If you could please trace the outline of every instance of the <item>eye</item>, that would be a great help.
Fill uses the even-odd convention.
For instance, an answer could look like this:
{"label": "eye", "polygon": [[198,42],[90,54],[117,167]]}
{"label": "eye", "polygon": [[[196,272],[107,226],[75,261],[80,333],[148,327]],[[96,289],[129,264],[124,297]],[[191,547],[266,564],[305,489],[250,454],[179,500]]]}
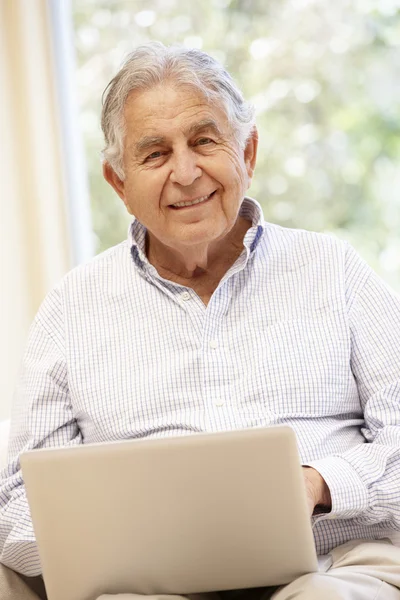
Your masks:
{"label": "eye", "polygon": [[154,160],[161,157],[162,156],[162,152],[160,151],[155,151],[148,155],[145,160]]}
{"label": "eye", "polygon": [[214,142],[211,138],[203,137],[196,140],[196,145],[206,145],[214,143]]}

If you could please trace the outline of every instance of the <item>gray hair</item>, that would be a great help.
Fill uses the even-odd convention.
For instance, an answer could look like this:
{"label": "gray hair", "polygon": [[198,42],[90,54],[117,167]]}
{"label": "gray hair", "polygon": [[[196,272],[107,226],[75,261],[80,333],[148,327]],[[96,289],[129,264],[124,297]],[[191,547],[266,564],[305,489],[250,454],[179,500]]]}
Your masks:
{"label": "gray hair", "polygon": [[166,47],[161,42],[151,42],[138,48],[129,54],[122,67],[103,92],[103,105],[101,123],[106,143],[103,153],[103,159],[109,163],[120,178],[124,180],[123,161],[123,146],[125,133],[124,110],[125,103],[130,93],[135,90],[146,90],[166,81],[193,87],[203,95],[207,101],[216,102],[223,108],[232,127],[233,133],[240,147],[244,148],[254,126],[254,108],[246,101],[232,78],[219,62],[200,50],[176,46]]}

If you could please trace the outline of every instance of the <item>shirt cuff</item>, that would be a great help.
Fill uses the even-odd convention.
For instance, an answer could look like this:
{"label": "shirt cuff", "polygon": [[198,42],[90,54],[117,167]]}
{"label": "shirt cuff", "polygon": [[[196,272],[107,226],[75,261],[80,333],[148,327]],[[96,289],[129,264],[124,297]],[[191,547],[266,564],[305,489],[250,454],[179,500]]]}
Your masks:
{"label": "shirt cuff", "polygon": [[332,506],[330,514],[338,518],[348,519],[357,517],[368,508],[368,490],[356,471],[347,461],[340,457],[333,456],[318,460],[308,462],[302,466],[310,466],[318,471],[325,481],[330,491]]}

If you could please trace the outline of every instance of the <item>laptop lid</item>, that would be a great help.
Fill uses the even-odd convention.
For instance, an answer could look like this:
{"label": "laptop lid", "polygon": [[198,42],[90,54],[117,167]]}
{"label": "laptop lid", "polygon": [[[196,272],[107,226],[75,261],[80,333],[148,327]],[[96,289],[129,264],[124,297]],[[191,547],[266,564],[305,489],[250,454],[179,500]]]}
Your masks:
{"label": "laptop lid", "polygon": [[217,433],[117,442],[32,451],[22,455],[21,462],[49,600],[93,600],[103,593],[182,594],[284,584],[307,572],[316,571],[318,566],[295,435],[289,427],[277,426]]}

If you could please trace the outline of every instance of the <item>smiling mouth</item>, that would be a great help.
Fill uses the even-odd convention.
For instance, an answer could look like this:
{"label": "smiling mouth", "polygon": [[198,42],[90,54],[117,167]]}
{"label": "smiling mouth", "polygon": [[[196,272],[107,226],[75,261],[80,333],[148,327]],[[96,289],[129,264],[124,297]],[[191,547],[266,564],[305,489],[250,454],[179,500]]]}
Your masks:
{"label": "smiling mouth", "polygon": [[215,191],[210,194],[205,196],[203,196],[194,200],[190,201],[179,202],[171,205],[170,206],[175,209],[180,209],[193,206],[204,203],[208,200],[213,197]]}

